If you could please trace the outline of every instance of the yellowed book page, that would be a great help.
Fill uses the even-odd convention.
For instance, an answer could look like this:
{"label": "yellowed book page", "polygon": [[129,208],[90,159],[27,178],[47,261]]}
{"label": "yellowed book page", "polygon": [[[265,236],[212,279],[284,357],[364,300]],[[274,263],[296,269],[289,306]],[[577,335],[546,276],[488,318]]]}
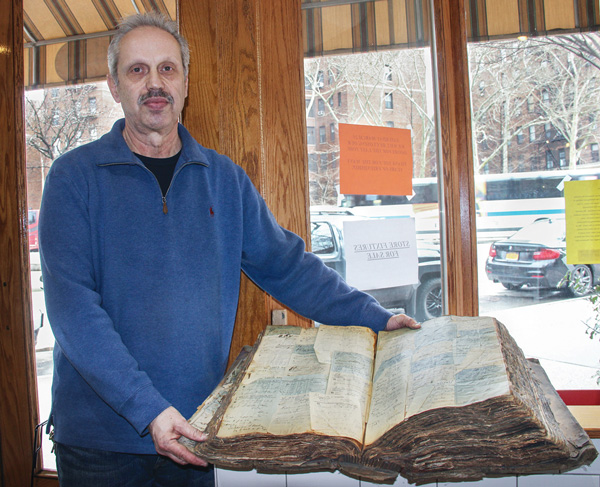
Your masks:
{"label": "yellowed book page", "polygon": [[462,406],[509,393],[509,384],[494,322],[492,318],[478,317],[474,318],[446,316],[425,322],[421,330],[402,330],[380,333],[373,382],[373,393],[365,443],[370,444],[395,425],[416,414],[436,408]]}
{"label": "yellowed book page", "polygon": [[379,332],[372,387],[372,396],[365,437],[365,445],[371,444],[390,428],[404,419],[407,388],[410,371],[410,357],[413,346],[414,334],[422,331],[402,329],[392,332]]}
{"label": "yellowed book page", "polygon": [[335,395],[312,393],[310,396],[310,413],[312,426],[314,431],[329,436],[351,438],[362,444],[364,433],[364,423],[362,419],[361,404],[353,397],[347,397]]}
{"label": "yellowed book page", "polygon": [[[347,425],[348,431],[348,436],[362,442],[363,434],[357,435],[358,427],[363,432],[368,414],[371,397],[372,379],[374,360],[374,352],[377,336],[371,329],[364,327],[341,327],[321,325],[315,341],[315,352],[320,362],[331,364],[326,394],[332,401],[319,401],[319,407],[323,408],[319,418],[337,417],[341,416]],[[352,415],[346,409],[340,410],[337,406],[337,397],[346,404],[359,407]],[[314,418],[313,413],[313,428],[318,431],[321,427]],[[313,406],[313,411],[317,409]]]}
{"label": "yellowed book page", "polygon": [[347,326],[332,326],[322,325],[318,328],[318,332],[315,344],[315,351],[321,363],[331,363],[331,357],[334,352],[339,351],[347,351],[360,354],[369,357],[373,357],[374,353],[374,348],[377,336],[371,329],[365,327]]}
{"label": "yellowed book page", "polygon": [[248,368],[244,382],[247,383],[265,377],[281,377],[286,375],[290,360],[292,360],[298,345],[306,342],[312,347],[316,334],[316,330],[289,326],[278,326],[276,327],[267,327],[252,361]]}
{"label": "yellowed book page", "polygon": [[359,406],[359,411],[360,415],[355,420],[361,424],[361,429],[366,422],[371,396],[373,364],[374,366],[373,354],[370,358],[362,354],[343,351],[337,351],[332,355],[326,393],[329,397],[339,397],[348,402]]}
{"label": "yellowed book page", "polygon": [[[367,334],[362,327],[327,327],[323,325],[319,328],[286,330],[277,327],[276,333],[269,326],[259,345],[254,359],[224,416],[218,435],[223,438],[249,434],[265,434],[284,435],[311,432],[328,434],[334,431],[342,436],[362,439],[370,392],[370,378],[372,374],[375,334],[369,329]],[[370,357],[366,352],[370,343]]]}

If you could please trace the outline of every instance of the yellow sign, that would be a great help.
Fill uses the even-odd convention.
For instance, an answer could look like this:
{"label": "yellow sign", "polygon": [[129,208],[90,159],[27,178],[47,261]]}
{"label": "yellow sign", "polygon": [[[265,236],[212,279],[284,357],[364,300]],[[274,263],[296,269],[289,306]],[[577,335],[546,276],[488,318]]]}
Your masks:
{"label": "yellow sign", "polygon": [[587,181],[571,181],[565,182],[564,190],[565,200],[566,232],[567,264],[600,264],[600,180],[589,180]]}

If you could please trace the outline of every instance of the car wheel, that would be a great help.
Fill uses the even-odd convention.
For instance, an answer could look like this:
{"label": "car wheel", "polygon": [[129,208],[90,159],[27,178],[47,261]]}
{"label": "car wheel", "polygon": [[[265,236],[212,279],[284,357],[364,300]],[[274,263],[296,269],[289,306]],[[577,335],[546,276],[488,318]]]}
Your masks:
{"label": "car wheel", "polygon": [[417,290],[416,315],[417,320],[424,321],[441,316],[442,312],[442,297],[441,278],[438,277],[427,280],[421,284]]}
{"label": "car wheel", "polygon": [[570,271],[569,284],[569,289],[572,295],[576,297],[584,296],[590,293],[592,289],[593,278],[591,269],[585,265],[577,265]]}
{"label": "car wheel", "polygon": [[520,289],[523,285],[522,284],[518,285],[507,283],[502,282],[501,284],[507,289],[510,290],[516,290]]}

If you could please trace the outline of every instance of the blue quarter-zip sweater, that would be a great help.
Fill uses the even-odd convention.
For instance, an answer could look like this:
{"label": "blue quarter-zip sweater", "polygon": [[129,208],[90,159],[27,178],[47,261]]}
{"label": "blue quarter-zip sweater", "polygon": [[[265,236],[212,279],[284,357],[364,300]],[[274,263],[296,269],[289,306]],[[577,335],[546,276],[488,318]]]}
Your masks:
{"label": "blue quarter-zip sweater", "polygon": [[122,137],[125,120],[119,120],[103,138],[73,150],[55,160],[46,180],[40,217],[39,239],[48,318],[55,337],[52,417],[57,441],[68,445],[132,453],[156,453],[146,426],[170,404],[188,418],[224,376],[238,301],[241,270],[267,292],[302,315],[328,324],[365,325],[378,331],[384,328],[391,314],[366,295],[346,285],[335,272],[323,265],[315,255],[305,252],[303,239],[279,226],[244,171],[226,157],[200,146],[180,124],[178,133],[184,145],[170,186],[164,198],[156,178],[132,153]]}

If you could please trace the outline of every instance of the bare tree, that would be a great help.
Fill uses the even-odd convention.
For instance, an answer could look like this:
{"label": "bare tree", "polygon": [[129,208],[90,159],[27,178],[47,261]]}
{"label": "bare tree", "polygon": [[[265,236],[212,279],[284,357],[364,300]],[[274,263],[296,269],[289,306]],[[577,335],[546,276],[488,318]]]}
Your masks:
{"label": "bare tree", "polygon": [[[493,170],[488,166],[494,161],[501,161],[496,171],[505,173],[520,169],[509,164],[511,154],[518,162],[520,153],[527,149],[518,145],[530,127],[543,123],[541,117],[531,109],[531,100],[537,90],[537,74],[536,63],[531,60],[531,52],[520,50],[514,42],[495,42],[471,45],[469,51],[471,93],[472,103],[472,129],[473,133],[475,169],[477,173]],[[518,143],[516,149],[512,143],[516,138]]]}
{"label": "bare tree", "polygon": [[600,70],[600,34],[596,32],[588,32],[590,33],[560,35],[541,37],[537,37],[530,39],[531,45],[559,47],[581,58],[588,64]]}
{"label": "bare tree", "polygon": [[34,149],[50,161],[83,142],[85,137],[89,135],[90,122],[97,118],[95,105],[90,105],[89,99],[92,92],[96,89],[96,85],[88,84],[89,85],[45,89],[41,92],[39,97],[27,96],[25,100],[26,144]]}
{"label": "bare tree", "polygon": [[589,62],[582,56],[577,56],[570,50],[546,48],[540,48],[540,55],[545,72],[544,82],[541,91],[540,110],[546,124],[553,128],[566,142],[568,153],[569,168],[573,170],[580,161],[582,152],[592,143],[597,143],[599,139],[598,122],[600,115],[600,85],[598,81],[597,72]]}
{"label": "bare tree", "polygon": [[[562,145],[561,152],[567,151],[570,168],[578,164],[583,150],[598,139],[598,118],[600,111],[597,101],[600,95],[596,71],[587,59],[592,56],[588,53],[573,54],[572,50],[578,45],[590,47],[594,43],[574,41],[580,36],[568,36],[572,41],[568,50],[560,43],[547,40],[491,42],[471,45],[469,54],[471,77],[471,89],[473,113],[472,120],[475,158],[478,171],[501,172],[505,173],[531,169],[538,163],[540,153],[554,157],[552,149]],[[543,137],[539,136],[538,128],[543,129]],[[566,163],[566,158],[558,164]]]}

